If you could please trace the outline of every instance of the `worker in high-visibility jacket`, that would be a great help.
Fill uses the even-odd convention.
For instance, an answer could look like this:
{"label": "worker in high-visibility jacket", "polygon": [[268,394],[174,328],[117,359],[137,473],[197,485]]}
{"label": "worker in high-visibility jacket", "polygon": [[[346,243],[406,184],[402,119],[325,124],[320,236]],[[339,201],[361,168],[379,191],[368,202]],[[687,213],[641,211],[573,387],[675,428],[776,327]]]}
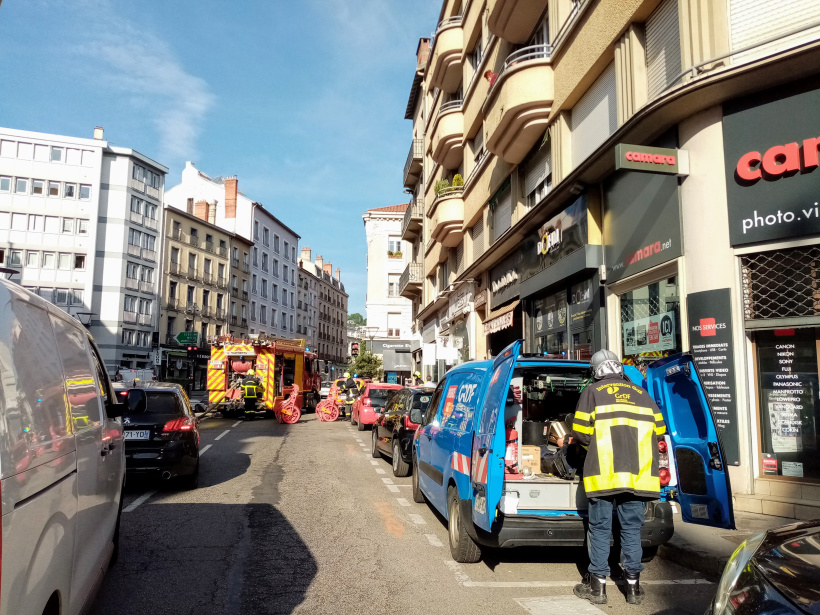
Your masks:
{"label": "worker in high-visibility jacket", "polygon": [[573,593],[596,604],[606,604],[606,578],[610,573],[608,562],[613,513],[617,514],[620,526],[623,565],[627,582],[626,602],[640,605],[645,592],[638,582],[642,566],[641,530],[644,523],[646,502],[658,498],[660,493],[658,437],[666,433],[666,426],[657,405],[646,390],[625,378],[622,365],[615,354],[607,349],[594,353],[591,362],[594,381],[586,386],[579,399],[572,425],[572,438],[587,449],[583,472],[584,485],[589,504],[589,525],[587,539],[590,564],[583,583],[575,586]]}
{"label": "worker in high-visibility jacket", "polygon": [[256,407],[257,401],[263,397],[264,392],[264,388],[252,369],[247,371],[247,373],[241,384],[241,387],[245,404],[245,420],[252,420],[256,415]]}

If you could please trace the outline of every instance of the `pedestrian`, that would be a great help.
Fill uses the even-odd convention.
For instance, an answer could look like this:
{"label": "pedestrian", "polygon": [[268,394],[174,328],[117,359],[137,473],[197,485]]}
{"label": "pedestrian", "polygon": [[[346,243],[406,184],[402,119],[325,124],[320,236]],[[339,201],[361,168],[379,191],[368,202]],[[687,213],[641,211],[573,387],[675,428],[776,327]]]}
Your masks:
{"label": "pedestrian", "polygon": [[123,377],[118,368],[115,374],[114,379],[117,382],[121,382],[123,379]]}
{"label": "pedestrian", "polygon": [[639,582],[642,565],[641,529],[644,523],[646,502],[657,499],[660,494],[658,437],[666,433],[664,420],[656,404],[647,391],[625,378],[622,365],[615,354],[608,350],[600,350],[591,357],[593,380],[583,391],[577,405],[572,426],[572,438],[587,449],[583,477],[586,494],[589,501],[587,542],[590,564],[582,583],[574,587],[574,594],[595,604],[607,603],[606,578],[611,573],[608,564],[613,515],[617,514],[620,526],[621,548],[626,582],[626,599],[629,604],[641,604],[645,593]]}
{"label": "pedestrian", "polygon": [[423,384],[423,380],[422,375],[420,371],[415,371],[413,377],[414,375],[413,382],[414,386],[420,386]]}
{"label": "pedestrian", "polygon": [[425,386],[430,387],[434,386],[433,385],[433,382],[431,376],[428,374],[426,378],[425,385]]}
{"label": "pedestrian", "polygon": [[256,417],[256,406],[258,398],[264,393],[264,388],[252,369],[250,369],[242,381],[241,386],[245,407],[245,413],[244,418],[246,421],[251,420]]}

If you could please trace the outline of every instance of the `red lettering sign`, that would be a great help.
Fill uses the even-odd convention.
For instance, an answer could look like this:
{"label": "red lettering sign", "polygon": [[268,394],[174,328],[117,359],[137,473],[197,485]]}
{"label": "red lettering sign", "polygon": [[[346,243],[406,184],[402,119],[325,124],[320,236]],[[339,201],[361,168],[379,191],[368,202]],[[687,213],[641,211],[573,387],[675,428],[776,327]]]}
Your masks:
{"label": "red lettering sign", "polygon": [[716,323],[714,318],[704,318],[700,320],[700,333],[702,337],[711,336],[716,336]]}
{"label": "red lettering sign", "polygon": [[660,341],[660,329],[658,321],[654,321],[650,320],[648,332],[648,344],[658,344]]}
{"label": "red lettering sign", "polygon": [[801,170],[801,163],[804,170],[812,169],[820,166],[820,162],[818,158],[818,147],[820,147],[820,138],[810,138],[803,141],[802,147],[796,142],[773,146],[762,155],[757,151],[752,151],[741,156],[736,167],[737,176],[741,179],[748,182],[755,182],[764,177],[772,180],[780,177],[787,173],[795,173]]}
{"label": "red lettering sign", "polygon": [[625,155],[626,160],[633,162],[642,162],[656,164],[676,165],[676,157],[672,155],[653,154],[640,152],[627,152]]}

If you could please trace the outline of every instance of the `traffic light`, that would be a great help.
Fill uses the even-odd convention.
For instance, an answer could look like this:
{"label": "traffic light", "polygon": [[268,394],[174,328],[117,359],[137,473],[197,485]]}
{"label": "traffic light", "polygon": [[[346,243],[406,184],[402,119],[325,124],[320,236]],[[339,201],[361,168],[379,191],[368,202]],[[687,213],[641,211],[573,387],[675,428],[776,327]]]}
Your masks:
{"label": "traffic light", "polygon": [[354,342],[351,347],[351,353],[353,357],[358,356],[359,352],[359,344]]}
{"label": "traffic light", "polygon": [[188,346],[187,349],[187,355],[189,360],[193,360],[197,358],[198,351],[198,347],[196,346]]}

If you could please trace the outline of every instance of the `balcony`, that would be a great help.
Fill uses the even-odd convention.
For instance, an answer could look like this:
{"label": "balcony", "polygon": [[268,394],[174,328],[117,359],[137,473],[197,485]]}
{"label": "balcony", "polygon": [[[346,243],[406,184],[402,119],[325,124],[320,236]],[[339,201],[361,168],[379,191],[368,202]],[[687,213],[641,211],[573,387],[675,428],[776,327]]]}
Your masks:
{"label": "balcony", "polygon": [[239,268],[239,262],[238,258],[231,258],[230,262],[230,266],[233,268]]}
{"label": "balcony", "polygon": [[462,16],[456,16],[444,20],[438,24],[433,43],[432,58],[430,63],[429,76],[431,86],[448,93],[453,93],[458,89],[462,76],[461,56],[463,47],[463,39]]}
{"label": "balcony", "polygon": [[227,247],[223,246],[219,246],[217,254],[222,257],[227,257]]}
{"label": "balcony", "polygon": [[185,310],[186,314],[187,313],[195,314],[199,312],[199,306],[194,302],[187,302]]}
{"label": "balcony", "polygon": [[220,321],[224,321],[226,318],[226,311],[223,309],[217,308],[214,313],[214,317]]}
{"label": "balcony", "polygon": [[123,323],[135,324],[137,323],[138,317],[137,313],[132,311],[123,311]]}
{"label": "balcony", "polygon": [[235,325],[236,325],[238,321],[238,317],[235,315],[231,315],[230,318],[230,324]]}
{"label": "balcony", "polygon": [[432,239],[447,247],[456,247],[461,242],[464,211],[463,187],[451,187],[441,191],[434,201],[431,210],[428,215],[435,213],[430,225],[432,229],[431,234]]}
{"label": "balcony", "polygon": [[175,240],[180,241],[185,241],[185,236],[181,229],[177,228],[173,228],[170,234],[170,237]]}
{"label": "balcony", "polygon": [[160,200],[160,194],[159,189],[153,187],[149,185],[146,185],[145,194],[158,201]]}
{"label": "balcony", "polygon": [[404,187],[410,187],[415,186],[420,179],[423,168],[423,139],[416,138],[412,140],[411,146],[404,169]]}
{"label": "balcony", "polygon": [[227,287],[227,283],[226,278],[220,277],[218,278],[217,279],[216,284],[217,288],[221,289],[225,289]]}
{"label": "balcony", "polygon": [[424,200],[420,198],[414,200],[406,209],[402,225],[401,236],[402,240],[411,241],[421,232],[424,212]]}
{"label": "balcony", "polygon": [[498,37],[512,43],[522,44],[526,42],[530,37],[534,28],[547,8],[548,0],[489,0],[488,29]]}
{"label": "balcony", "polygon": [[526,154],[544,134],[554,98],[553,71],[550,60],[551,49],[549,45],[535,45],[518,50],[510,55],[505,62],[496,82],[490,91],[484,106],[487,149],[511,164],[519,164]]}
{"label": "balcony", "polygon": [[177,299],[175,298],[171,298],[166,301],[165,305],[166,309],[166,310],[173,311],[179,311],[179,304]]}
{"label": "balcony", "polygon": [[199,238],[197,234],[190,234],[188,238],[188,243],[193,246],[198,247],[199,247]]}
{"label": "balcony", "polygon": [[247,318],[242,318],[241,321],[240,326],[244,328],[247,328],[248,326],[248,322]]}
{"label": "balcony", "polygon": [[148,326],[152,325],[152,315],[150,314],[139,314],[138,316],[138,320],[139,324],[144,326]]}
{"label": "balcony", "polygon": [[156,262],[156,253],[154,250],[147,248],[142,248],[141,251],[140,256],[145,260]]}
{"label": "balcony", "polygon": [[146,216],[144,219],[143,223],[145,227],[149,229],[156,230],[158,227],[158,222],[155,218],[150,218]]}
{"label": "balcony", "polygon": [[421,263],[411,262],[405,269],[399,280],[399,294],[403,297],[407,298],[411,300],[421,294],[422,286],[424,277]]}
{"label": "balcony", "polygon": [[237,298],[238,296],[238,292],[239,292],[237,287],[232,287],[230,292],[232,297]]}
{"label": "balcony", "polygon": [[242,292],[242,299],[246,301],[248,300],[248,291],[244,290]]}
{"label": "balcony", "polygon": [[169,268],[168,273],[174,275],[181,275],[181,267],[179,262],[171,260],[169,263]]}
{"label": "balcony", "polygon": [[140,224],[140,226],[143,222],[143,216],[140,212],[130,211],[129,214],[129,220],[134,223]]}
{"label": "balcony", "polygon": [[457,169],[462,162],[463,151],[464,118],[462,108],[463,100],[455,100],[442,104],[439,110],[434,123],[432,135],[432,159],[447,169]]}
{"label": "balcony", "polygon": [[137,279],[131,278],[126,278],[125,287],[126,289],[133,290],[137,290],[139,287],[139,282]]}
{"label": "balcony", "polygon": [[141,253],[141,249],[139,245],[128,244],[127,248],[127,252],[129,255],[139,257]]}
{"label": "balcony", "polygon": [[242,267],[242,271],[245,273],[250,273],[250,264],[246,262],[243,262]]}
{"label": "balcony", "polygon": [[153,293],[154,291],[153,282],[147,281],[139,281],[139,291],[147,293]]}
{"label": "balcony", "polygon": [[215,250],[214,245],[212,241],[207,241],[206,239],[205,246],[205,250],[213,254]]}
{"label": "balcony", "polygon": [[200,314],[202,318],[209,318],[213,315],[213,311],[211,307],[210,307],[206,305],[201,308]]}

